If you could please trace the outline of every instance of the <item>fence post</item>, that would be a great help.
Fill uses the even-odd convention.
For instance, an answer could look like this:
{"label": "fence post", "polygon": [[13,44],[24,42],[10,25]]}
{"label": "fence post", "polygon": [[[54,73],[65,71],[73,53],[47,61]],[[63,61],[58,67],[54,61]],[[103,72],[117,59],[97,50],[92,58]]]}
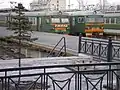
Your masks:
{"label": "fence post", "polygon": [[79,36],[79,40],[78,47],[78,53],[82,52],[81,51],[81,39],[82,37],[80,32]]}
{"label": "fence post", "polygon": [[109,37],[108,45],[107,54],[107,62],[111,62],[112,60],[112,39],[113,38]]}
{"label": "fence post", "polygon": [[[109,37],[108,45],[107,54],[107,62],[112,62],[112,39],[113,38]],[[108,84],[107,82],[108,86],[107,84],[108,88],[114,89],[113,88],[113,72],[111,71],[108,71],[108,77],[107,75],[108,79]],[[110,64],[109,66],[109,70],[112,70],[110,69],[112,68]]]}

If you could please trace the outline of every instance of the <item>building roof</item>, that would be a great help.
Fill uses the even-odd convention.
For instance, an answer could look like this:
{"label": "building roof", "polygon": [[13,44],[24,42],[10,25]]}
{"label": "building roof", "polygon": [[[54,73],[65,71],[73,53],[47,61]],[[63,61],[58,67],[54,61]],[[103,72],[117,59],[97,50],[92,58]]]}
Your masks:
{"label": "building roof", "polygon": [[102,15],[102,13],[93,11],[74,11],[70,12],[65,12],[72,16],[85,15]]}
{"label": "building roof", "polygon": [[[25,13],[25,16],[41,16],[54,15],[59,15],[61,13],[63,15],[68,15],[68,14],[63,12],[57,11],[35,11],[31,12],[22,12]],[[0,15],[5,15],[6,16],[10,14],[12,15],[16,15],[16,13],[14,12],[11,13],[11,12],[7,13],[0,13]]]}
{"label": "building roof", "polygon": [[120,13],[106,13],[108,14],[104,14],[104,17],[120,17]]}

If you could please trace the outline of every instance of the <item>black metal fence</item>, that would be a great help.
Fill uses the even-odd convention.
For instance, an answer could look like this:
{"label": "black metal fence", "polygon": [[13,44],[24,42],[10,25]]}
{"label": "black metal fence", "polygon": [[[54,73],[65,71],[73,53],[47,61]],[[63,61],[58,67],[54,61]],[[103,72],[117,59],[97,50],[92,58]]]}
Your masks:
{"label": "black metal fence", "polygon": [[119,62],[120,58],[120,42],[118,41],[113,41],[110,36],[108,40],[104,39],[89,38],[81,37],[81,34],[79,37],[79,48],[78,52],[81,53],[82,53],[94,56],[94,57],[99,59],[108,61],[109,62],[113,60],[118,60]]}
{"label": "black metal fence", "polygon": [[[54,47],[50,52],[47,57],[49,57],[51,54],[52,56],[52,54],[56,49],[57,47],[58,49],[58,45],[62,42],[63,42],[63,46],[62,44],[61,48],[59,48],[58,52],[55,56],[57,57],[62,56],[66,56],[66,41],[65,37],[62,37]],[[62,51],[65,51],[63,53],[65,54],[61,55]]]}
{"label": "black metal fence", "polygon": [[[120,75],[120,69],[116,69],[120,66],[120,63],[116,63],[118,62],[114,63],[106,63],[88,64],[70,65],[62,65],[46,66],[28,67],[17,68],[1,69],[0,70],[0,90],[119,90],[120,86],[119,81],[120,83],[120,78],[119,73]],[[18,82],[18,77],[22,78],[20,80],[22,81]],[[19,70],[21,70],[21,74],[19,77]],[[104,89],[105,88],[107,89]]]}

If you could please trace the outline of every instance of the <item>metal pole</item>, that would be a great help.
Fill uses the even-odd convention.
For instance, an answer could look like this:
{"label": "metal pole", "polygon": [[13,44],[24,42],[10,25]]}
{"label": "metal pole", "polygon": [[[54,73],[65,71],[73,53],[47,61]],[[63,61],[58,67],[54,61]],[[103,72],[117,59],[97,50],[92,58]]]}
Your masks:
{"label": "metal pole", "polygon": [[63,56],[66,56],[66,40],[64,36],[64,51],[65,55]]}
{"label": "metal pole", "polygon": [[[120,90],[120,80],[116,75],[116,90]],[[120,65],[116,65],[117,69],[120,69],[120,66]],[[117,70],[117,75],[120,76],[120,70],[118,72]]]}
{"label": "metal pole", "polygon": [[[20,19],[19,20],[19,69],[21,66],[21,30]],[[20,80],[21,70],[19,70],[19,78],[18,83],[20,83]],[[20,16],[20,7],[19,9],[19,18]],[[19,6],[18,5],[18,7],[19,7]]]}
{"label": "metal pole", "polygon": [[108,47],[107,51],[108,49],[107,54],[107,62],[111,62],[112,60],[112,39],[113,38],[109,37],[108,46]]}
{"label": "metal pole", "polygon": [[82,37],[80,32],[79,36],[79,40],[78,47],[78,53],[82,52],[81,51],[81,39]]}
{"label": "metal pole", "polygon": [[[107,58],[107,62],[112,62],[112,39],[113,38],[109,37],[108,45]],[[108,88],[113,88],[113,72],[111,71],[108,71],[108,84],[107,82],[108,86],[107,84]],[[110,69],[112,68],[110,64],[109,66],[109,70],[112,70]]]}
{"label": "metal pole", "polygon": [[69,11],[70,9],[70,0],[69,1],[69,6],[68,4],[69,7]]}

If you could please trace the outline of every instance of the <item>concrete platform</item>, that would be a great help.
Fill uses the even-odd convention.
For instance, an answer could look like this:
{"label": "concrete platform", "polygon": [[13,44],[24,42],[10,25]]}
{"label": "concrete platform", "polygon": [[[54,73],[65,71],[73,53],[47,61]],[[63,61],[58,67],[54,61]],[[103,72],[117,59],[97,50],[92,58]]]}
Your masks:
{"label": "concrete platform", "polygon": [[[84,62],[85,63],[93,62],[93,60],[92,56],[85,55],[83,54],[79,54],[79,56],[75,56],[65,57],[55,57],[41,58],[29,58],[21,59],[21,67],[25,67],[36,66],[41,66],[56,65],[65,65],[70,64],[68,65],[72,64],[70,65],[74,64],[72,65],[76,64],[80,64]],[[0,69],[9,68],[13,68],[18,67],[18,64],[19,60],[17,59],[13,59],[9,60],[1,60],[0,63]]]}

